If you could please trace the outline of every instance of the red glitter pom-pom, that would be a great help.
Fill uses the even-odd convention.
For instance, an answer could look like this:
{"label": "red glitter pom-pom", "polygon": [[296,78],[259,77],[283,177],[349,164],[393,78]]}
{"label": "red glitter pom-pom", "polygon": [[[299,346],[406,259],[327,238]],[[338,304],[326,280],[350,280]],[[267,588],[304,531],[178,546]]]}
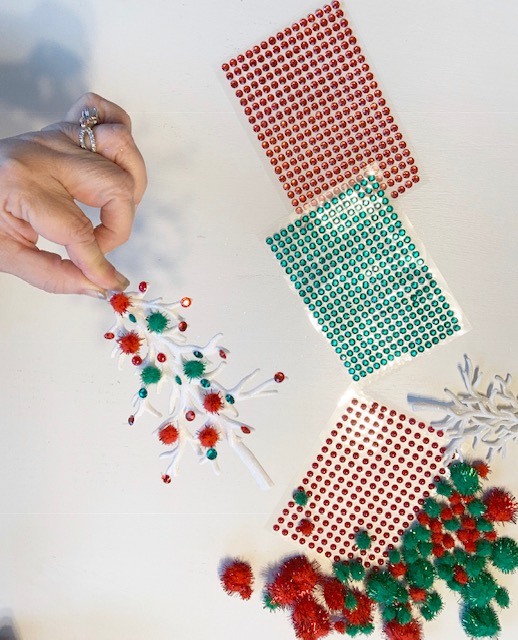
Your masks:
{"label": "red glitter pom-pom", "polygon": [[131,331],[120,336],[117,341],[122,352],[126,354],[134,354],[138,352],[141,345],[142,339],[135,331]]}
{"label": "red glitter pom-pom", "polygon": [[340,619],[334,622],[334,631],[341,634],[345,634],[346,630],[346,626],[345,621]]}
{"label": "red glitter pom-pom", "polygon": [[179,431],[175,426],[171,425],[167,425],[159,431],[158,436],[161,442],[166,445],[170,445],[174,443],[178,440],[179,436]]}
{"label": "red glitter pom-pom", "polygon": [[478,474],[482,479],[486,479],[489,476],[490,472],[490,468],[489,466],[486,462],[482,461],[475,461],[472,463],[472,467],[475,468]]}
{"label": "red glitter pom-pom", "polygon": [[218,413],[222,409],[223,405],[223,401],[221,396],[219,392],[210,392],[205,395],[203,402],[203,405],[206,411],[210,413]]}
{"label": "red glitter pom-pom", "polygon": [[469,578],[464,568],[457,564],[454,568],[454,575],[453,577],[456,582],[461,585],[466,585],[469,580]]}
{"label": "red glitter pom-pom", "polygon": [[329,616],[325,610],[311,595],[307,594],[296,601],[293,607],[291,617],[295,632],[297,638],[301,640],[317,640],[328,635],[331,630],[331,626]]}
{"label": "red glitter pom-pom", "polygon": [[352,610],[344,609],[345,618],[347,623],[353,625],[365,626],[373,622],[373,602],[367,595],[356,589],[352,589],[351,592],[356,601],[356,605]]}
{"label": "red glitter pom-pom", "polygon": [[307,519],[302,519],[299,523],[297,527],[297,531],[301,533],[304,536],[309,536],[313,531],[315,526],[314,523]]}
{"label": "red glitter pom-pom", "polygon": [[126,294],[122,293],[115,293],[110,299],[110,303],[115,312],[121,315],[125,313],[131,304],[130,299]]}
{"label": "red glitter pom-pom", "polygon": [[491,488],[484,496],[483,501],[486,506],[486,510],[483,517],[493,522],[516,522],[518,508],[518,504],[514,496],[506,490],[501,488]]}
{"label": "red glitter pom-pom", "polygon": [[300,555],[291,558],[287,560],[281,565],[275,578],[267,587],[268,594],[275,603],[281,605],[291,605],[300,597],[310,593],[316,585],[319,579],[319,574],[315,564],[309,561],[305,556]]}
{"label": "red glitter pom-pom", "polygon": [[210,425],[205,425],[198,433],[198,440],[202,446],[208,448],[212,448],[216,445],[220,438],[219,434],[216,428]]}
{"label": "red glitter pom-pom", "polygon": [[337,578],[326,578],[321,582],[322,590],[322,594],[325,602],[328,608],[331,612],[338,612],[344,610],[345,592],[343,584]]}
{"label": "red glitter pom-pom", "polygon": [[412,599],[416,602],[423,602],[426,600],[427,594],[426,590],[422,588],[413,587],[409,587],[409,594]]}
{"label": "red glitter pom-pom", "polygon": [[253,574],[250,564],[243,561],[235,560],[225,566],[220,578],[222,586],[226,593],[230,594],[238,594],[243,600],[248,600],[252,594]]}
{"label": "red glitter pom-pom", "polygon": [[406,568],[406,564],[402,562],[401,562],[390,565],[389,566],[389,570],[392,576],[398,578],[396,577],[401,577],[405,575],[407,570]]}
{"label": "red glitter pom-pom", "polygon": [[421,628],[417,621],[413,620],[406,624],[401,624],[396,620],[392,620],[384,625],[384,632],[388,640],[421,640],[422,636],[421,632]]}

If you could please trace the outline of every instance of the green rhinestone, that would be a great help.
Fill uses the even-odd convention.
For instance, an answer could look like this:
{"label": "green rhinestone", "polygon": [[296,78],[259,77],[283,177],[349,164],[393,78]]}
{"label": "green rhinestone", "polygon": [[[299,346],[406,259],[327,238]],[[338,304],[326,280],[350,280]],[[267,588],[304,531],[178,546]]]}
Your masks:
{"label": "green rhinestone", "polygon": [[129,320],[133,323],[136,323],[136,318],[133,314],[129,314],[128,316]]}
{"label": "green rhinestone", "polygon": [[206,453],[206,457],[210,460],[214,460],[217,458],[218,454],[217,450],[213,448],[209,448]]}
{"label": "green rhinestone", "polygon": [[210,382],[208,379],[204,378],[203,377],[200,381],[200,385],[205,388],[206,388],[210,387]]}
{"label": "green rhinestone", "polygon": [[139,391],[139,396],[142,398],[146,398],[148,394],[147,390],[145,388],[141,388]]}
{"label": "green rhinestone", "polygon": [[225,397],[226,402],[231,405],[232,405],[235,403],[235,399],[234,398],[231,394],[227,394]]}
{"label": "green rhinestone", "polygon": [[176,374],[175,379],[176,383],[180,385],[182,384],[182,382],[181,378],[177,375]]}

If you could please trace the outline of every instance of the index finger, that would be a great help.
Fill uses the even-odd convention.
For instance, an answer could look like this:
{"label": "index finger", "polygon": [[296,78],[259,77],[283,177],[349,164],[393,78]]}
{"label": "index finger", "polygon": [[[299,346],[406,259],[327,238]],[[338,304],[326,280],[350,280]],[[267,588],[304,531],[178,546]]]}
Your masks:
{"label": "index finger", "polygon": [[96,107],[100,123],[121,124],[127,127],[131,133],[131,118],[124,109],[118,105],[92,92],[88,92],[81,96],[68,111],[64,119],[69,122],[78,123],[84,108],[91,107]]}

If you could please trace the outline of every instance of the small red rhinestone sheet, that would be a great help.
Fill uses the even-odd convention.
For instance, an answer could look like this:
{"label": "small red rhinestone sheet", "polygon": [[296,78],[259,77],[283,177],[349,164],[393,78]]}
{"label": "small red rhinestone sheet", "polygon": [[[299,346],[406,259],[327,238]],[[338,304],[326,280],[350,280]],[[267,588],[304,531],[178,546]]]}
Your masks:
{"label": "small red rhinestone sheet", "polygon": [[[401,536],[415,518],[434,485],[434,480],[446,472],[442,461],[443,445],[443,434],[409,416],[404,415],[367,399],[350,395],[344,406],[342,418],[331,431],[315,460],[296,489],[306,492],[309,501],[303,507],[290,500],[272,526],[275,531],[333,560],[360,557],[366,567],[386,564],[389,550],[401,543]],[[365,551],[357,548],[354,535],[361,530],[367,531],[371,538],[371,547]]]}
{"label": "small red rhinestone sheet", "polygon": [[355,176],[374,171],[381,184],[394,198],[419,181],[418,170],[370,68],[338,2],[325,6],[222,65],[223,70],[277,177],[292,204],[300,214],[313,200],[322,198],[328,191],[355,180]]}

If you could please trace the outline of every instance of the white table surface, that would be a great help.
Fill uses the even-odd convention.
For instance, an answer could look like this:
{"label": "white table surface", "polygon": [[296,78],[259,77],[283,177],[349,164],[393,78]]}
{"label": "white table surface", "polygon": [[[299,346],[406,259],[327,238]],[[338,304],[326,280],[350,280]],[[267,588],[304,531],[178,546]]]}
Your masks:
{"label": "white table surface", "polygon": [[[284,613],[265,613],[258,593],[247,603],[227,597],[218,586],[217,567],[222,556],[239,555],[252,561],[261,584],[261,569],[298,549],[268,528],[269,519],[296,483],[350,380],[327,342],[310,324],[305,308],[291,292],[263,238],[289,216],[289,203],[274,181],[226,89],[220,63],[317,8],[311,0],[198,0],[4,0],[0,6],[0,136],[8,136],[55,121],[84,90],[91,89],[123,105],[133,117],[135,136],[147,162],[150,183],[131,239],[112,259],[135,282],[149,280],[151,293],[170,299],[191,295],[190,339],[202,343],[220,330],[232,355],[223,382],[234,382],[258,366],[265,376],[282,369],[289,377],[276,396],[256,399],[242,406],[241,417],[256,426],[252,447],[275,480],[274,489],[261,493],[236,458],[225,456],[221,477],[185,457],[180,477],[170,485],[160,483],[159,445],[150,434],[156,423],[149,417],[132,430],[125,422],[135,384],[129,372],[119,373],[102,336],[113,320],[109,308],[96,300],[46,295],[9,276],[0,275],[0,407],[0,637],[4,640],[193,640],[241,638],[290,640],[295,635]],[[371,383],[370,396],[405,411],[408,391],[441,396],[444,387],[461,389],[456,366],[466,352],[488,373],[514,373],[518,392],[516,151],[518,146],[517,5],[513,0],[348,0],[343,6],[420,168],[421,182],[397,201],[398,210],[407,215],[474,328],[469,333]],[[455,595],[448,593],[446,611],[424,629],[428,640],[462,637]],[[494,462],[491,482],[518,492],[517,444],[506,460]],[[517,637],[516,606],[501,613],[502,640]],[[518,575],[500,577],[518,602]]]}

